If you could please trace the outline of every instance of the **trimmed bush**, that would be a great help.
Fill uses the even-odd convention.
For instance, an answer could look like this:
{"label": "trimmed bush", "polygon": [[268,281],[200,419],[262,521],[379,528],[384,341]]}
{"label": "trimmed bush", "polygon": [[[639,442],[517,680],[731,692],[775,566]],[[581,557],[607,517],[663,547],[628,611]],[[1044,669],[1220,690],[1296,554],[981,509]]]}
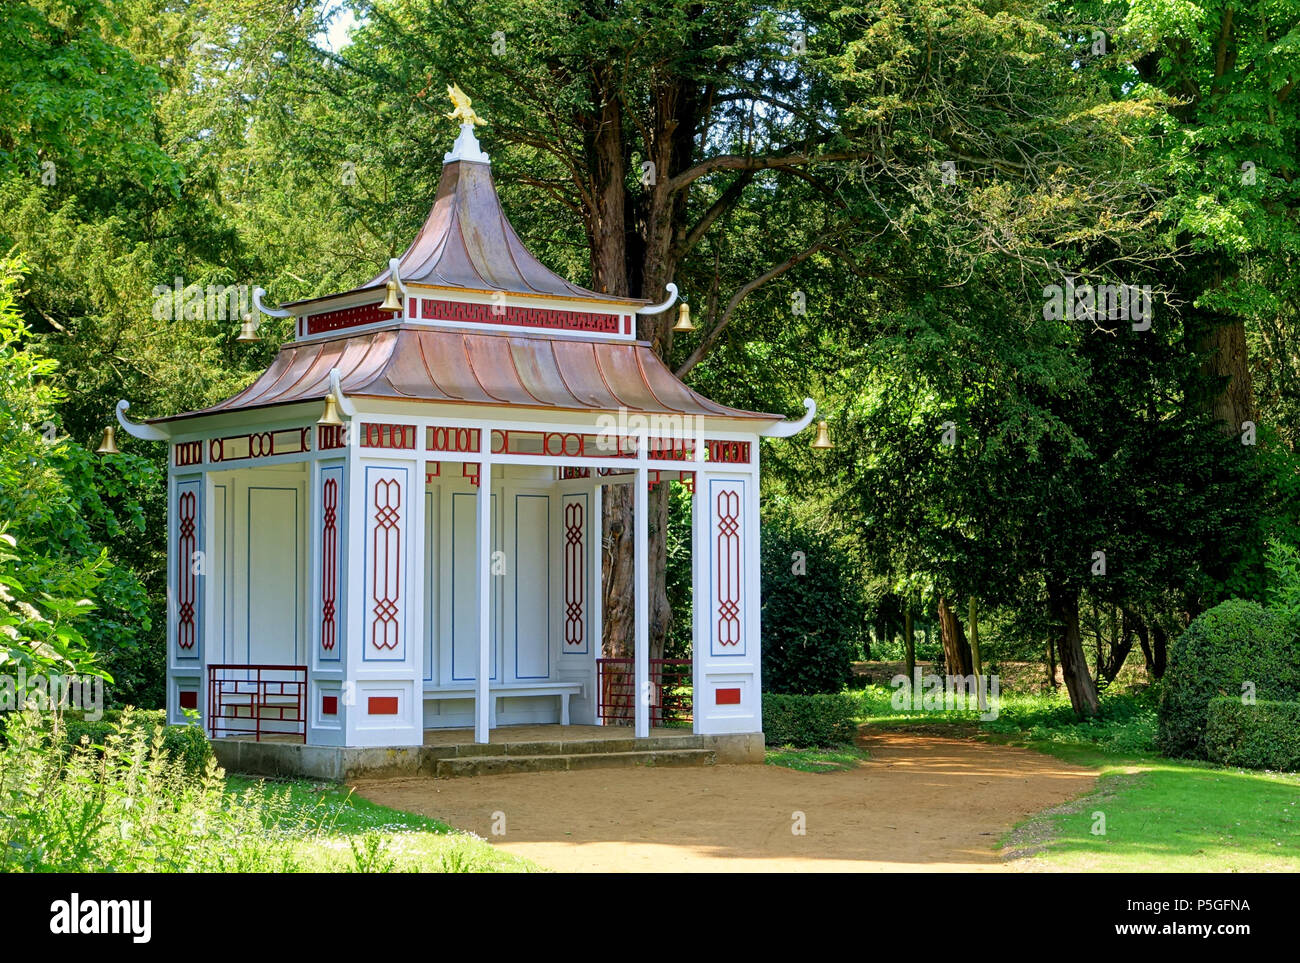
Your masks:
{"label": "trimmed bush", "polygon": [[862,597],[862,580],[848,555],[827,535],[772,507],[763,521],[761,544],[762,591],[762,681],[764,692],[811,694],[839,692],[852,680],[852,662],[857,655],[865,617]]}
{"label": "trimmed bush", "polygon": [[852,744],[857,732],[858,701],[847,694],[823,694],[805,695],[769,693],[763,693],[763,728],[766,744],[777,746],[785,745],[802,748]]}
{"label": "trimmed bush", "polygon": [[1300,643],[1286,618],[1249,600],[1231,599],[1205,612],[1192,622],[1172,646],[1168,670],[1162,682],[1158,711],[1159,730],[1156,743],[1163,754],[1175,757],[1206,758],[1205,738],[1210,700],[1220,696],[1239,699],[1247,682],[1254,684],[1257,699],[1291,699],[1300,693]]}
{"label": "trimmed bush", "polygon": [[1300,701],[1262,700],[1253,705],[1244,705],[1239,698],[1214,698],[1209,704],[1205,744],[1209,760],[1225,765],[1255,769],[1300,771]]}

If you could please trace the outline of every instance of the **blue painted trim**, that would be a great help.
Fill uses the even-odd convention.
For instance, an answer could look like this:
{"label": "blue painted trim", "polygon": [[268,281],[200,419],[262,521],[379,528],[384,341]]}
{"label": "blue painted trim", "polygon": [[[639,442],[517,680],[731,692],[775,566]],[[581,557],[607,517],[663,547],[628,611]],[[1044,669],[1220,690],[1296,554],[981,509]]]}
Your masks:
{"label": "blue painted trim", "polygon": [[440,558],[440,545],[431,537],[434,524],[435,507],[435,492],[426,486],[424,490],[425,504],[423,543],[425,553],[424,564],[425,576],[424,609],[424,646],[426,671],[423,677],[424,682],[434,682],[434,641],[438,631],[439,615],[437,607],[433,605],[435,579],[437,578]]}
{"label": "blue painted trim", "polygon": [[254,491],[288,491],[293,493],[294,499],[293,515],[294,529],[294,564],[295,568],[293,621],[294,635],[293,659],[295,664],[300,662],[299,649],[300,645],[299,630],[299,622],[303,614],[299,595],[300,589],[299,554],[301,547],[298,529],[299,506],[298,502],[299,492],[297,486],[257,486],[249,485],[247,489],[246,534],[246,580],[245,584],[246,604],[246,664],[253,664],[251,653],[251,564],[252,555],[251,526],[251,512],[252,496]]}
{"label": "blue painted trim", "polygon": [[[748,620],[746,616],[748,602],[745,578],[746,568],[745,563],[748,535],[746,506],[745,479],[722,479],[710,478],[709,483],[709,503],[707,507],[709,523],[709,554],[710,566],[708,571],[710,604],[708,609],[710,648],[710,657],[742,657],[746,655],[749,632]],[[739,568],[741,595],[740,623],[741,633],[741,644],[738,651],[720,651],[716,635],[716,566],[715,554],[717,537],[716,499],[714,489],[716,485],[736,486],[740,498],[739,556]]]}
{"label": "blue painted trim", "polygon": [[[224,484],[214,484],[214,510],[216,506],[217,492],[220,492],[222,521],[220,534],[221,546],[221,597],[220,601],[221,623],[221,663],[229,663],[229,627],[226,616],[228,611],[229,573],[233,567],[233,560],[229,554],[230,502],[228,486]],[[209,571],[214,571],[210,565]]]}
{"label": "blue painted trim", "polygon": [[[198,575],[195,584],[195,644],[193,654],[183,654],[178,643],[179,619],[176,620],[173,641],[176,662],[203,662],[205,644],[206,594],[205,575]],[[196,497],[195,520],[196,528],[195,551],[206,552],[206,519],[203,477],[199,476],[176,484],[176,501],[173,517],[179,520],[179,503],[181,495],[190,488],[194,488]],[[176,538],[176,550],[179,554],[179,540],[174,529],[172,535]],[[185,560],[186,568],[192,566],[193,562],[191,558]],[[176,588],[179,595],[179,579]]]}
{"label": "blue painted trim", "polygon": [[[591,512],[587,493],[579,492],[562,495],[560,508],[561,548],[561,570],[563,574],[565,564],[563,554],[566,543],[564,536],[564,521],[567,503],[570,499],[575,500],[581,499],[584,507],[583,543],[584,559],[582,574],[584,599],[583,616],[583,646],[579,649],[568,649],[561,632],[559,643],[561,654],[586,656],[590,654],[590,636],[591,622],[590,618],[591,598],[589,597],[591,588],[590,567],[593,561],[591,553],[591,533],[592,525]],[[562,598],[561,613],[563,622],[564,607]]]}
{"label": "blue painted trim", "polygon": [[[332,655],[326,654],[320,645],[321,639],[317,638],[318,646],[317,657],[319,662],[326,663],[341,662],[347,627],[345,607],[346,591],[344,540],[348,516],[346,494],[346,474],[342,463],[320,468],[320,488],[321,508],[323,521],[323,493],[325,480],[337,473],[338,489],[338,498],[336,530],[335,562],[336,580],[335,618],[336,624],[336,646]],[[316,620],[319,626],[319,609]]]}
{"label": "blue painted trim", "polygon": [[[372,563],[373,537],[372,521],[370,515],[369,499],[373,491],[370,480],[371,472],[382,472],[401,473],[403,477],[403,495],[407,513],[402,516],[403,551],[409,555],[410,537],[410,473],[408,468],[401,466],[389,466],[367,465],[365,469],[364,525],[363,530],[367,535],[364,554],[363,577],[363,595],[370,584],[369,572]],[[369,605],[363,612],[362,662],[392,663],[406,661],[407,634],[410,612],[406,602],[400,606],[399,637],[400,655],[395,654],[388,657],[371,657],[369,653],[371,646],[370,627],[367,623]],[[409,563],[404,557],[400,563],[402,575],[399,586],[400,598],[410,600],[406,588],[409,583]]]}
{"label": "blue painted trim", "polygon": [[[549,513],[549,495],[517,493],[514,516],[515,562],[514,611],[515,616],[514,647],[515,654],[514,677],[516,681],[527,680],[550,680],[550,658],[551,636],[550,610],[551,602],[551,572],[550,539],[552,522]],[[519,548],[519,531],[518,518],[519,500],[524,498],[536,498],[547,502],[545,519],[546,545],[545,560],[547,587],[546,593],[545,644],[547,671],[545,675],[537,676],[523,676],[519,674],[519,579],[521,566],[519,561],[522,557]]]}

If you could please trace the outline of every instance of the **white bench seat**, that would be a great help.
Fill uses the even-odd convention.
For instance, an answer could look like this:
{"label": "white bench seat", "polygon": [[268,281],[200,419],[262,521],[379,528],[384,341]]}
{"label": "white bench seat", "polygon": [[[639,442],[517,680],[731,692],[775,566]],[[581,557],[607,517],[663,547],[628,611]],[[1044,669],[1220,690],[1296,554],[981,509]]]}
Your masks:
{"label": "white bench seat", "polygon": [[[550,681],[535,682],[489,683],[489,724],[494,728],[496,724],[497,705],[499,698],[549,696],[556,696],[560,699],[561,725],[568,726],[570,722],[570,698],[575,695],[580,697],[584,690],[584,684],[580,682]],[[423,695],[425,700],[434,701],[474,699],[477,691],[475,685],[461,685],[452,686],[424,686]]]}

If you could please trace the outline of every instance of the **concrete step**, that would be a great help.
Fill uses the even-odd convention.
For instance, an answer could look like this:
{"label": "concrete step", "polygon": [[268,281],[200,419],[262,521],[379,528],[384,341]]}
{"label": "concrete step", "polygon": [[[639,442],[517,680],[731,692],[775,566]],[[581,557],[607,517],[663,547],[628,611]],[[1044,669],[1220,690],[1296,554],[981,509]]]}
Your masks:
{"label": "concrete step", "polygon": [[587,739],[505,742],[485,744],[464,743],[446,746],[425,746],[421,751],[426,759],[444,759],[464,757],[572,755],[600,754],[710,748],[715,744],[711,736],[699,736],[685,730],[681,736],[657,736],[653,738],[643,738]]}
{"label": "concrete step", "polygon": [[434,772],[436,777],[449,778],[507,773],[561,771],[606,768],[627,768],[639,766],[710,766],[716,764],[716,750],[700,748],[658,748],[653,750],[636,750],[526,755],[503,754],[497,755],[463,756],[438,760]]}

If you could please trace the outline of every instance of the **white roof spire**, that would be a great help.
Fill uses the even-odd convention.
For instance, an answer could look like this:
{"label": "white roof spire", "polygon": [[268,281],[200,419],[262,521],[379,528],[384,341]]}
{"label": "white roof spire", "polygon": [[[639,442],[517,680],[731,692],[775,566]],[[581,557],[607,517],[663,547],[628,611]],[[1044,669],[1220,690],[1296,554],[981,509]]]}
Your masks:
{"label": "white roof spire", "polygon": [[473,125],[469,123],[462,123],[460,127],[460,133],[455,142],[451,152],[444,154],[444,164],[462,160],[490,164],[489,156],[482,151],[473,130]]}

